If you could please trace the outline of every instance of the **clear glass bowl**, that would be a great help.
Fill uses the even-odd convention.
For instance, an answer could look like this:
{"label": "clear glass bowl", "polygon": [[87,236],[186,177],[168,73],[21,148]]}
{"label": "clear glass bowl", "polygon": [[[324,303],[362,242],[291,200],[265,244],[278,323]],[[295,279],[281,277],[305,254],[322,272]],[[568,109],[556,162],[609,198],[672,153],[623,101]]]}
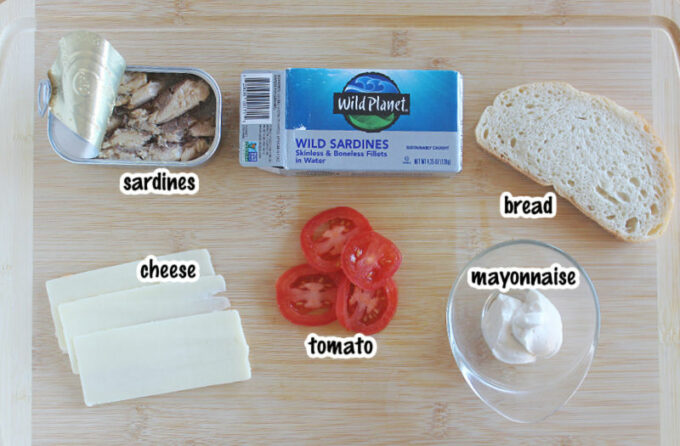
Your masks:
{"label": "clear glass bowl", "polygon": [[[466,381],[478,397],[491,408],[511,421],[520,422],[535,422],[545,419],[564,405],[581,385],[590,367],[598,341],[600,322],[599,300],[593,285],[587,274],[574,259],[560,249],[542,242],[530,240],[516,240],[501,243],[491,247],[474,257],[460,273],[453,286],[447,306],[447,331],[454,357]],[[533,364],[513,365],[505,364],[495,358],[483,338],[481,328],[481,315],[489,297],[494,291],[474,289],[467,284],[467,270],[472,267],[526,267],[549,268],[555,262],[564,267],[576,267],[581,274],[578,288],[570,290],[540,290],[559,310],[563,325],[563,343],[559,353],[548,359],[539,359]],[[506,294],[519,297],[525,294],[526,290],[509,290]]]}

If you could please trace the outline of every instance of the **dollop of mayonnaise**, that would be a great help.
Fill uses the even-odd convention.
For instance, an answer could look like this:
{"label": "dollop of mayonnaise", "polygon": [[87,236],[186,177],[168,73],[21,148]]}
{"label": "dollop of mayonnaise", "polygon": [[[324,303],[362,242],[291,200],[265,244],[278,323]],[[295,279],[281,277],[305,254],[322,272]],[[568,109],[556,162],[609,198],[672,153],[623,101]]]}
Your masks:
{"label": "dollop of mayonnaise", "polygon": [[533,290],[529,290],[525,297],[521,299],[500,293],[495,298],[482,315],[482,334],[493,354],[498,360],[510,364],[522,364],[533,363],[539,358],[549,358],[555,355],[561,348],[563,337],[563,328],[560,314],[556,307],[540,292]]}

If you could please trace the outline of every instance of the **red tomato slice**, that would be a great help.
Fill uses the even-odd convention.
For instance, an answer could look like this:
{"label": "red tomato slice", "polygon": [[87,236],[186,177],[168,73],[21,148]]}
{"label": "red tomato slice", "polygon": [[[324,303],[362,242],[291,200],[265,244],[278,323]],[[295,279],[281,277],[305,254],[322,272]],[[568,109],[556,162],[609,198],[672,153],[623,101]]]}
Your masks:
{"label": "red tomato slice", "polygon": [[397,271],[402,261],[402,256],[399,250],[393,242],[374,231],[358,233],[346,242],[341,258],[341,266],[347,278],[353,283],[364,289],[370,290],[379,288],[387,282]]}
{"label": "red tomato slice", "polygon": [[398,300],[398,289],[393,279],[388,279],[383,287],[373,290],[365,290],[353,284],[345,278],[339,286],[336,304],[336,310],[337,318],[341,325],[352,332],[360,332],[366,335],[374,334],[384,329],[390,322],[396,311]]}
{"label": "red tomato slice", "polygon": [[322,212],[311,219],[305,225],[301,233],[301,244],[303,252],[309,264],[321,271],[330,272],[341,270],[340,259],[344,245],[349,238],[359,233],[371,230],[370,223],[360,212],[348,207],[336,207]]}
{"label": "red tomato slice", "polygon": [[343,278],[341,274],[321,272],[306,264],[302,264],[288,270],[280,276],[276,283],[277,302],[282,315],[291,322],[299,325],[314,326],[327,324],[336,319],[335,306],[338,285]]}

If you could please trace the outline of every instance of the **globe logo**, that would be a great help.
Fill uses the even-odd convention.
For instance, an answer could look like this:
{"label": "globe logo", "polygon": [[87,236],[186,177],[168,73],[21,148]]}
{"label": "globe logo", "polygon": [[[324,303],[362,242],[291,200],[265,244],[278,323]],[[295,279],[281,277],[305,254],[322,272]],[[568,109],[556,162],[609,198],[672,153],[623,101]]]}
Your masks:
{"label": "globe logo", "polygon": [[334,114],[343,114],[347,122],[356,129],[367,132],[378,132],[386,129],[393,125],[401,115],[408,115],[410,111],[410,95],[401,93],[395,82],[384,74],[375,72],[367,72],[356,75],[348,82],[341,93],[334,93]]}

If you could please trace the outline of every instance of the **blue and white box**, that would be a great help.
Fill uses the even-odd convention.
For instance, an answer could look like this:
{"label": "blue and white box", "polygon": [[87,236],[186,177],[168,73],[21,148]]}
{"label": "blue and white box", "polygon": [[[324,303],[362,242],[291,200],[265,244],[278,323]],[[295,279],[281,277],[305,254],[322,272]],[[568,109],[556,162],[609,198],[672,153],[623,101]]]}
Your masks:
{"label": "blue and white box", "polygon": [[454,174],[462,169],[462,77],[458,72],[438,70],[388,70],[292,68],[278,71],[260,70],[243,72],[241,78],[240,134],[240,162],[243,166],[260,168],[281,173],[343,173]]}

